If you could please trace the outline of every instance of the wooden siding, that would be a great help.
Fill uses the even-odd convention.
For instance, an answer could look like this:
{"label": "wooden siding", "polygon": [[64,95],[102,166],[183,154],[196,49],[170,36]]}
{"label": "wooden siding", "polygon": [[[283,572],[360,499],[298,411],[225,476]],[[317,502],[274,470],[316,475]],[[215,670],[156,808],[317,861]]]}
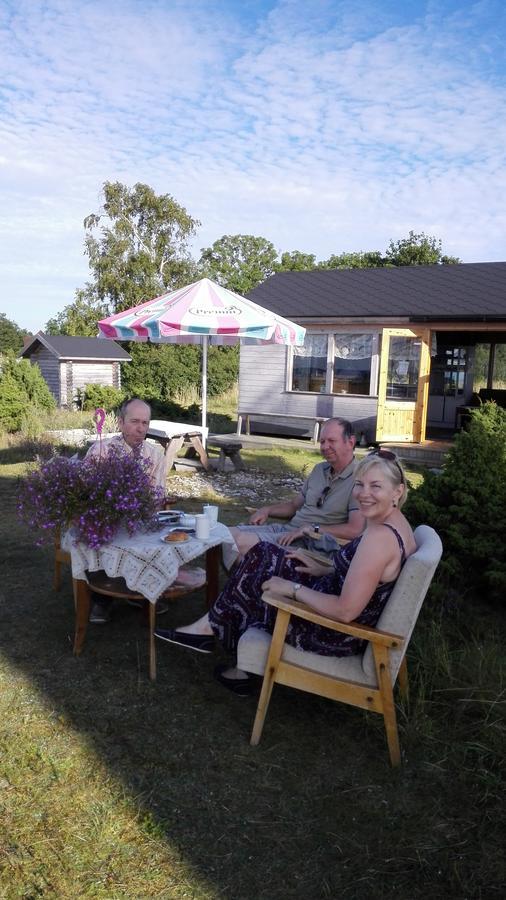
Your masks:
{"label": "wooden siding", "polygon": [[[242,345],[240,352],[239,402],[239,411],[252,413],[253,422],[255,411],[273,414],[303,416],[308,416],[308,420],[316,416],[332,417],[339,416],[349,419],[353,423],[358,436],[363,432],[369,440],[374,438],[376,424],[377,396],[360,396],[321,394],[287,391],[286,386],[286,376],[288,347],[272,345],[261,346],[249,345]],[[287,422],[279,419],[284,432],[287,428]],[[302,430],[299,425],[290,430]],[[272,429],[272,418],[269,423]]]}
{"label": "wooden siding", "polygon": [[31,354],[30,363],[38,365],[45,380],[58,405],[61,405],[61,391],[60,368],[57,358],[52,354],[43,346],[39,346],[36,351]]}
{"label": "wooden siding", "polygon": [[120,363],[116,361],[76,362],[71,360],[61,361],[41,344],[30,356],[30,363],[38,365],[49,388],[59,406],[71,406],[76,399],[78,389],[83,389],[88,384],[97,384],[119,388],[121,384],[121,372]]}

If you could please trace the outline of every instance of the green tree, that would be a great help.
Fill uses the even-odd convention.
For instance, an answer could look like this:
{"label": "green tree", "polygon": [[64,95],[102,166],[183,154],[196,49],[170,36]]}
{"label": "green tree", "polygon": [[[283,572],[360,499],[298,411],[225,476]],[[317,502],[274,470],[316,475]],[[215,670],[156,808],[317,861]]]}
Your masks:
{"label": "green tree", "polygon": [[1,358],[0,373],[0,423],[6,430],[13,431],[20,429],[25,416],[34,411],[50,410],[55,408],[55,401],[37,365],[33,365],[26,359],[18,360],[11,349]]}
{"label": "green tree", "polygon": [[50,334],[61,333],[72,335],[96,335],[96,324],[100,318],[130,308],[186,283],[196,276],[195,265],[189,254],[188,243],[200,223],[169,195],[158,195],[146,184],[138,183],[131,189],[118,182],[105,182],[103,186],[103,205],[97,213],[92,213],[84,219],[85,235],[85,253],[88,257],[92,280],[76,292],[76,299],[46,325]]}
{"label": "green tree", "polygon": [[276,266],[276,271],[307,271],[315,269],[317,267],[315,255],[301,252],[297,250],[298,251],[284,252],[281,256],[281,260]]}
{"label": "green tree", "polygon": [[318,264],[318,268],[331,269],[337,268],[341,269],[377,267],[382,267],[384,264],[384,260],[380,252],[375,251],[361,252],[352,252],[337,254],[332,254],[328,259],[323,261]]}
{"label": "green tree", "polygon": [[10,350],[17,352],[23,348],[23,341],[24,335],[30,333],[24,331],[16,324],[12,321],[8,319],[4,313],[0,313],[0,353]]}
{"label": "green tree", "polygon": [[81,336],[96,337],[98,332],[97,322],[108,315],[107,305],[98,301],[90,296],[86,297],[86,291],[77,289],[75,302],[68,305],[58,314],[47,322],[45,328],[46,333],[53,335],[63,334],[71,336]]}
{"label": "green tree", "polygon": [[50,410],[55,408],[55,400],[47,385],[37,364],[32,364],[26,359],[17,359],[12,351],[8,351],[2,361],[2,376],[12,376],[18,385],[18,389],[28,403],[38,409]]}
{"label": "green tree", "polygon": [[384,264],[396,266],[430,265],[437,264],[457,264],[461,262],[460,258],[443,255],[441,240],[422,232],[418,234],[410,230],[408,237],[395,242],[391,240],[385,255]]}
{"label": "green tree", "polygon": [[273,244],[265,238],[251,235],[225,235],[213,243],[212,247],[202,249],[199,264],[199,268],[203,276],[211,279],[230,290],[244,295],[262,282],[276,271],[277,252]]}

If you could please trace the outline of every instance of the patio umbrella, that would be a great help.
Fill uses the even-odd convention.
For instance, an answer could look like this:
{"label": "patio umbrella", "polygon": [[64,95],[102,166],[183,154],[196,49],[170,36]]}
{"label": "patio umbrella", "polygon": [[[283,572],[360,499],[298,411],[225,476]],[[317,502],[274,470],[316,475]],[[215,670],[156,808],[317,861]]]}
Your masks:
{"label": "patio umbrella", "polygon": [[205,278],[189,285],[165,294],[131,309],[111,316],[99,322],[99,337],[122,341],[149,341],[161,343],[201,344],[203,349],[202,358],[202,426],[206,428],[207,410],[207,351],[209,343],[217,345],[227,345],[241,341],[245,343],[268,344],[303,345],[306,329]]}

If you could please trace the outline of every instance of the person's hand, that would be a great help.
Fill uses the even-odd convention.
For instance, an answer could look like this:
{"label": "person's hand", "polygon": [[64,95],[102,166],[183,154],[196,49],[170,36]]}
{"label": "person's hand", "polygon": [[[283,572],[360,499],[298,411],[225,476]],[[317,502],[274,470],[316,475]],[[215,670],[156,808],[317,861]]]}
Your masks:
{"label": "person's hand", "polygon": [[269,517],[269,512],[268,507],[263,507],[258,509],[253,513],[252,513],[248,522],[252,525],[262,525],[266,523]]}
{"label": "person's hand", "polygon": [[281,546],[288,546],[296,540],[301,538],[304,536],[305,532],[303,528],[282,533],[278,536],[276,536],[276,542]]}
{"label": "person's hand", "polygon": [[295,567],[295,571],[305,574],[316,576],[328,575],[331,570],[328,565],[319,562],[306,554],[304,549],[295,549],[286,553],[286,558],[289,559],[299,560],[301,565]]}
{"label": "person's hand", "polygon": [[291,599],[293,596],[293,582],[278,576],[272,576],[271,578],[265,581],[262,585],[262,590],[268,591],[279,599]]}

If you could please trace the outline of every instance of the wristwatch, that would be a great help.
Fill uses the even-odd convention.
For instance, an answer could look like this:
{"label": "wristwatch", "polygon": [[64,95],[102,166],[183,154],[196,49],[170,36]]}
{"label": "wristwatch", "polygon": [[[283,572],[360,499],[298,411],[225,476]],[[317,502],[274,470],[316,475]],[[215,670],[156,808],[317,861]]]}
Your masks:
{"label": "wristwatch", "polygon": [[318,524],[313,524],[313,531],[317,534],[321,533],[320,532],[320,525]]}
{"label": "wristwatch", "polygon": [[300,583],[295,583],[293,584],[292,593],[292,600],[297,600],[297,592],[301,589],[303,585]]}

